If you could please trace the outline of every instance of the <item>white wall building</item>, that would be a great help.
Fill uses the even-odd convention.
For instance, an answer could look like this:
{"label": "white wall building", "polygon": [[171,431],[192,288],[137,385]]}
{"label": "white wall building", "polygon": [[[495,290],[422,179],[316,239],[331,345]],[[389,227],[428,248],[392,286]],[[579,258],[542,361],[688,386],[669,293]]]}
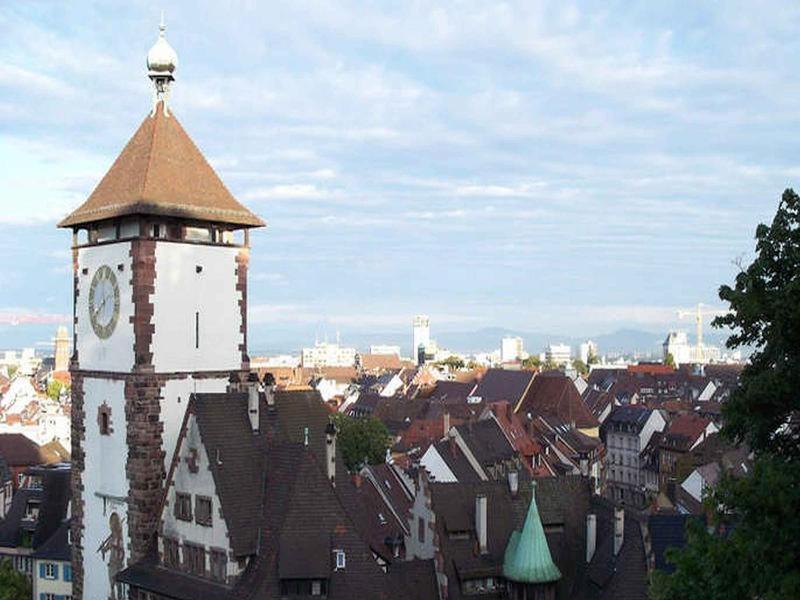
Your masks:
{"label": "white wall building", "polygon": [[598,357],[598,348],[596,343],[588,339],[587,341],[580,344],[579,351],[579,357],[581,361],[585,364],[589,365],[589,357]]}
{"label": "white wall building", "polygon": [[430,345],[430,318],[425,315],[416,315],[413,320],[412,358],[416,363],[419,355],[419,348],[422,346],[427,350]]}
{"label": "white wall building", "polygon": [[501,343],[501,362],[512,362],[523,359],[524,350],[523,339],[520,337],[503,337]]}
{"label": "white wall building", "polygon": [[316,344],[311,348],[303,348],[301,358],[302,367],[307,368],[335,367],[338,366],[345,367],[354,366],[356,359],[356,348],[350,348],[342,347],[335,343],[322,342]]}
{"label": "white wall building", "polygon": [[545,360],[556,365],[568,365],[571,361],[571,346],[564,344],[550,344],[547,348],[545,354]]}

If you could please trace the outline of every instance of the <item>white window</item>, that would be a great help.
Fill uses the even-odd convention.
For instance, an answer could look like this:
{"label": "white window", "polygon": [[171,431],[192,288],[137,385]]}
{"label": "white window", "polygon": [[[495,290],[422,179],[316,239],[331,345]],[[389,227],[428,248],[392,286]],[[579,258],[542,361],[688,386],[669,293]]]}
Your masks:
{"label": "white window", "polygon": [[50,579],[54,579],[56,575],[55,574],[55,565],[52,563],[44,563],[44,574],[45,578]]}
{"label": "white window", "polygon": [[346,563],[346,556],[344,550],[335,550],[336,570],[341,570],[345,569]]}

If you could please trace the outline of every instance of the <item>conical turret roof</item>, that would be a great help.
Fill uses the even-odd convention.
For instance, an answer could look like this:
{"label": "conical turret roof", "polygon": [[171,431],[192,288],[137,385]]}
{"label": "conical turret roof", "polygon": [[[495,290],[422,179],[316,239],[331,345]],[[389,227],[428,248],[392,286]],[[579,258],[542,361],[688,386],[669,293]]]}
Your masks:
{"label": "conical turret roof", "polygon": [[165,115],[164,102],[158,101],[153,114],[147,116],[106,174],[86,201],[59,223],[59,227],[71,227],[126,215],[157,215],[223,223],[243,227],[260,227],[266,223],[235,199],[175,117],[171,110]]}
{"label": "conical turret roof", "polygon": [[522,531],[514,531],[510,538],[504,555],[503,574],[507,579],[521,583],[546,583],[558,581],[561,577],[559,569],[553,562],[536,503],[535,493],[536,481],[532,485],[532,491],[531,500]]}

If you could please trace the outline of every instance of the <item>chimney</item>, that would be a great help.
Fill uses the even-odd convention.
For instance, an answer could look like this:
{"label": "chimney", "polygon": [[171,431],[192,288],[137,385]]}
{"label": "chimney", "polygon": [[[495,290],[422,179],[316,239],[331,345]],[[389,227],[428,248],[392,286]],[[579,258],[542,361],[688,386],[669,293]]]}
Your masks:
{"label": "chimney", "polygon": [[258,378],[256,373],[250,373],[248,377],[247,386],[246,388],[248,396],[248,415],[253,433],[258,433],[260,428],[259,407],[259,385]]}
{"label": "chimney", "polygon": [[588,456],[584,451],[579,454],[579,461],[580,473],[582,477],[588,477],[589,473]]}
{"label": "chimney", "polygon": [[476,495],[475,504],[475,529],[479,547],[479,551],[481,555],[488,553],[487,532],[487,497],[483,494]]}
{"label": "chimney", "polygon": [[326,427],[325,431],[326,435],[326,463],[327,475],[331,485],[335,487],[336,457],[336,443],[337,431],[332,419]]}
{"label": "chimney", "polygon": [[443,414],[443,434],[445,437],[448,433],[450,429],[450,416],[449,411],[445,410]]}
{"label": "chimney", "polygon": [[264,377],[263,383],[266,400],[267,405],[270,410],[274,410],[275,406],[275,395],[276,383],[274,375],[271,373],[267,373]]}
{"label": "chimney", "polygon": [[596,546],[596,514],[588,514],[586,518],[586,561],[587,563],[591,562],[595,552]]}
{"label": "chimney", "polygon": [[614,510],[614,544],[613,546],[614,556],[618,555],[623,544],[624,536],[624,506],[617,506]]}
{"label": "chimney", "polygon": [[514,470],[508,470],[508,482],[510,491],[512,496],[516,497],[519,487],[519,473]]}

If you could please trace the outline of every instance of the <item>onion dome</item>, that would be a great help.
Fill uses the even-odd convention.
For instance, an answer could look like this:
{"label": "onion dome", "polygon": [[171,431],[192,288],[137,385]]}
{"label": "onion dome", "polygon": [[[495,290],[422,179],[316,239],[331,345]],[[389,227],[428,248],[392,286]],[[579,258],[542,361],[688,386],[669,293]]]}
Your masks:
{"label": "onion dome", "polygon": [[156,43],[152,46],[147,55],[147,67],[150,75],[167,75],[171,76],[177,66],[178,62],[177,53],[166,40],[165,35],[165,28],[163,16],[159,28],[160,32]]}

